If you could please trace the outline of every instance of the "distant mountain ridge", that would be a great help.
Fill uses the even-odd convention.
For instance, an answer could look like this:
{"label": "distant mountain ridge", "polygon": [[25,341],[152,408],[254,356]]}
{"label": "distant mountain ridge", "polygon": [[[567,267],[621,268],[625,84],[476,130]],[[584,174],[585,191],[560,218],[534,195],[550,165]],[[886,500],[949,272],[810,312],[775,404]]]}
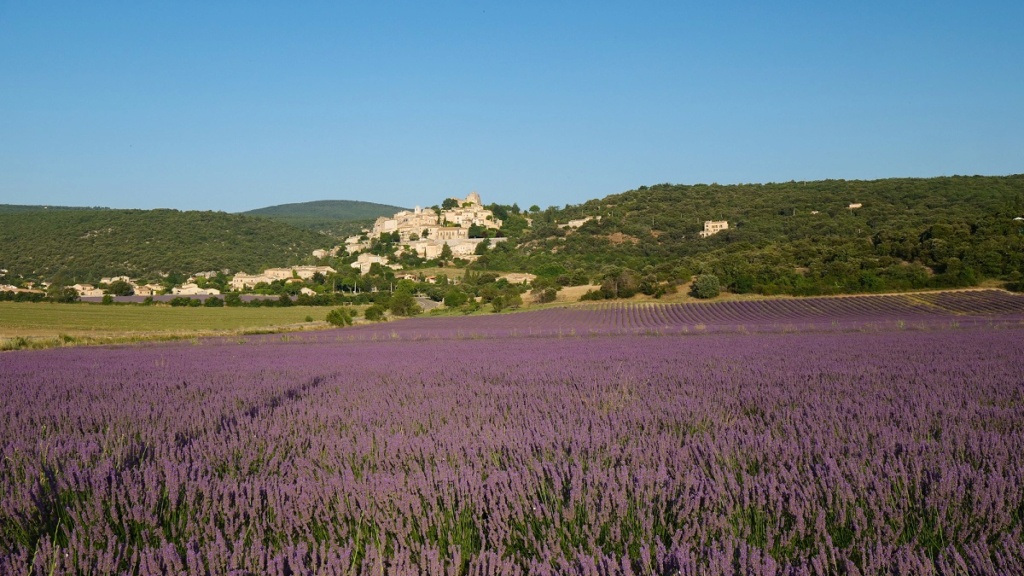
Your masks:
{"label": "distant mountain ridge", "polygon": [[[239,215],[268,217],[276,219],[303,218],[327,220],[350,221],[374,219],[381,216],[388,216],[409,208],[363,201],[345,200],[319,200],[306,202],[275,205],[234,213]],[[91,210],[117,210],[112,208],[100,206],[28,205],[12,204],[0,204],[0,214],[42,211]]]}
{"label": "distant mountain ridge", "polygon": [[339,236],[356,233],[365,225],[382,216],[389,216],[407,208],[362,201],[342,200],[320,200],[308,202],[283,204],[241,212],[242,215],[266,218],[282,222],[296,227]]}
{"label": "distant mountain ridge", "polygon": [[270,206],[242,212],[239,214],[250,215],[286,217],[317,217],[344,220],[359,220],[393,214],[406,208],[370,202],[346,200],[320,200],[298,203],[290,203]]}
{"label": "distant mountain ridge", "polygon": [[85,207],[63,206],[41,205],[26,205],[0,204],[0,214],[21,213],[43,211],[62,211],[85,210],[109,210],[109,208],[103,207]]}

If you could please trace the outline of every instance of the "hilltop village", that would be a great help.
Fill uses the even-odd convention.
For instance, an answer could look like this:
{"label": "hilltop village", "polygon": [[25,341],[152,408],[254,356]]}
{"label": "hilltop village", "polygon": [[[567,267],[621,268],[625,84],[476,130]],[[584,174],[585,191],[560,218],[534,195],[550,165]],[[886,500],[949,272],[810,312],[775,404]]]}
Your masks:
{"label": "hilltop village", "polygon": [[[409,262],[418,263],[434,262],[442,266],[448,263],[471,263],[486,251],[506,240],[501,231],[503,221],[483,205],[479,193],[472,192],[464,198],[450,197],[439,206],[400,211],[389,217],[380,217],[368,228],[332,248],[314,250],[310,256],[316,263],[264,269],[254,273],[242,271],[232,274],[228,270],[200,272],[174,283],[142,283],[127,276],[103,277],[98,284],[77,283],[68,287],[80,298],[101,298],[108,295],[150,297],[161,295],[210,297],[232,292],[282,293],[311,298],[318,296],[317,286],[322,287],[332,277],[335,288],[349,280],[353,291],[364,290],[374,292],[381,288],[379,283],[354,281],[336,267],[339,262],[360,277],[387,271],[386,278],[393,283],[398,280],[420,280],[433,284],[436,280],[435,275],[398,274]],[[503,279],[521,283],[533,279],[533,274],[502,274]]]}
{"label": "hilltop village", "polygon": [[476,259],[482,243],[487,242],[489,246],[496,242],[504,241],[504,237],[496,236],[487,232],[500,230],[503,222],[496,218],[491,210],[484,208],[478,193],[472,192],[465,199],[449,198],[438,208],[423,209],[418,207],[411,211],[401,211],[390,217],[381,217],[376,220],[372,229],[359,236],[352,236],[346,239],[344,246],[337,246],[330,251],[320,250],[312,253],[316,257],[336,256],[342,249],[349,254],[361,254],[352,267],[359,269],[361,274],[367,274],[373,264],[387,265],[397,270],[402,268],[389,263],[387,258],[367,252],[371,247],[371,239],[380,239],[390,236],[390,240],[402,245],[394,255],[398,256],[411,251],[421,258],[431,260],[446,256],[471,261]]}
{"label": "hilltop village", "polygon": [[[357,257],[350,265],[362,275],[368,274],[375,264],[397,271],[403,269],[402,264],[391,261],[391,257],[399,258],[410,253],[423,260],[458,259],[468,262],[475,261],[482,251],[506,239],[498,234],[503,222],[496,218],[491,210],[483,207],[479,194],[473,191],[465,198],[449,198],[440,207],[423,209],[417,206],[413,211],[403,210],[390,217],[379,217],[370,229],[364,229],[362,234],[348,237],[342,245],[313,251],[312,256],[319,260],[346,255]],[[268,269],[259,274],[251,275],[239,273],[232,280],[232,288],[239,290],[254,287],[260,283],[281,279],[282,273],[291,276],[287,269]],[[296,274],[335,273],[334,268],[296,267]],[[381,244],[398,245],[391,255],[374,253],[373,248]]]}

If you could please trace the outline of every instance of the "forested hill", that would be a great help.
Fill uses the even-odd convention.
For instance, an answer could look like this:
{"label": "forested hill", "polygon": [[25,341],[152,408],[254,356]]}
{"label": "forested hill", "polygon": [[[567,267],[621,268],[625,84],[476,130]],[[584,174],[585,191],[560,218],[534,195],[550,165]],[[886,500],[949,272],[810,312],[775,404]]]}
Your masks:
{"label": "forested hill", "polygon": [[[653,185],[573,206],[523,212],[516,206],[488,205],[505,224],[500,233],[509,237],[478,258],[476,269],[526,271],[562,285],[595,282],[609,286],[613,295],[664,289],[698,274],[714,274],[729,291],[807,295],[971,286],[991,278],[1024,287],[1024,187],[1024,175],[854,181],[835,180],[741,185]],[[312,250],[337,244],[337,240],[284,223],[289,219],[350,218],[392,214],[401,208],[369,203],[330,201],[261,208],[270,218],[225,213],[0,206],[0,268],[10,270],[6,278],[93,282],[104,276],[125,274],[142,279],[164,272],[182,273],[226,269],[251,272],[310,260]],[[704,239],[699,235],[706,220],[727,220],[729,229]],[[566,224],[589,216],[590,220],[575,229]],[[406,267],[423,263],[411,258]],[[360,205],[370,211],[347,210]]]}
{"label": "forested hill", "polygon": [[[1024,222],[1014,218],[1024,217],[1024,175],[857,181],[834,180],[767,184],[717,185],[654,185],[559,209],[554,207],[531,214],[534,226],[518,238],[519,249],[501,245],[481,263],[495,269],[524,269],[543,275],[587,276],[598,281],[626,270],[638,278],[667,280],[688,278],[690,274],[714,273],[728,289],[738,292],[821,294],[972,285],[986,278],[1014,280],[1024,267]],[[730,229],[705,239],[698,237],[705,220],[727,220]],[[558,225],[589,216],[596,217],[575,231]]]}
{"label": "forested hill", "polygon": [[360,201],[340,200],[324,200],[308,202],[277,205],[244,212],[241,214],[267,218],[286,223],[297,227],[338,236],[357,233],[361,228],[381,216],[390,216],[404,209],[400,207]]}
{"label": "forested hill", "polygon": [[77,209],[73,210],[0,211],[0,268],[8,269],[8,277],[50,280],[58,276],[61,281],[94,282],[103,276],[128,274],[134,278],[151,278],[162,272],[188,274],[201,271],[226,269],[255,272],[269,266],[282,266],[300,261],[325,244],[324,238],[318,234],[266,219],[217,212],[181,211],[162,209],[150,210]]}

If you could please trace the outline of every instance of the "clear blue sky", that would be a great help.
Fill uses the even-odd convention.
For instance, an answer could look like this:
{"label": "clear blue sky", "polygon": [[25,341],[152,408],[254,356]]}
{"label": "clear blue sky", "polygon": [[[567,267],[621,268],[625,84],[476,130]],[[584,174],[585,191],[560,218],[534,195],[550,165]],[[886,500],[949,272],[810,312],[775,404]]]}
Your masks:
{"label": "clear blue sky", "polygon": [[0,0],[0,203],[240,211],[282,203],[330,199],[364,200],[405,206],[426,205],[477,190],[486,202],[550,205],[573,204],[654,183],[724,183],[972,174],[1000,175],[1024,172],[1024,2],[961,1],[653,2],[27,2]]}

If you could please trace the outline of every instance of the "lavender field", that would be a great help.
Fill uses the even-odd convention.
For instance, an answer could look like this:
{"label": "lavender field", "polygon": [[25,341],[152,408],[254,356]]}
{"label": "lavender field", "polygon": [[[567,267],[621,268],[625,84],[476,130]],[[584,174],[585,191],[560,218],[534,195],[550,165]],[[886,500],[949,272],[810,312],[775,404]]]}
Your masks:
{"label": "lavender field", "polygon": [[77,574],[1024,574],[1024,299],[996,291],[959,296],[874,297],[660,306],[607,306],[461,318],[427,318],[299,335],[274,335],[133,346],[0,353],[0,574]]}

